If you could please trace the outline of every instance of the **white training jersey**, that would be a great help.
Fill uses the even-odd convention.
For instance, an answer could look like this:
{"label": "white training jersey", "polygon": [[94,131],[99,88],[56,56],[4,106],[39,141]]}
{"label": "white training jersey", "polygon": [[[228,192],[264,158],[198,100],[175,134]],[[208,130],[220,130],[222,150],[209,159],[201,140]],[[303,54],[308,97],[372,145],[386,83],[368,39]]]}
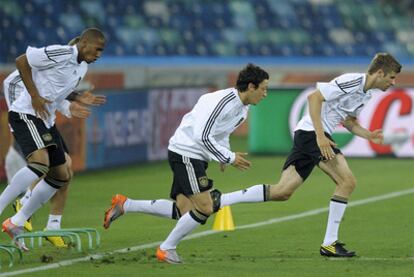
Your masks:
{"label": "white training jersey", "polygon": [[[15,70],[4,80],[3,85],[3,89],[4,95],[8,109],[11,105],[20,95],[20,94],[24,92],[25,88],[25,87],[21,78],[18,71],[16,70]],[[71,118],[70,105],[70,101],[67,100],[63,100],[56,109],[66,117]]]}
{"label": "white training jersey", "polygon": [[235,153],[230,150],[229,136],[247,117],[249,105],[244,105],[239,97],[237,89],[230,88],[202,95],[192,110],[184,116],[179,126],[170,140],[168,149],[181,155],[188,157],[206,161],[214,160],[220,163],[225,164],[233,163],[235,159]]}
{"label": "white training jersey", "polygon": [[[317,82],[317,88],[321,93],[325,100],[322,105],[321,113],[321,117],[324,131],[330,134],[332,134],[337,125],[344,121],[348,117],[358,117],[363,107],[371,98],[373,93],[381,90],[377,89],[371,89],[365,92],[363,89],[366,81],[366,75],[361,73],[348,73],[340,76],[327,83],[325,82]],[[309,112],[299,121],[295,129],[296,130],[314,131],[314,127]]]}
{"label": "white training jersey", "polygon": [[[80,81],[85,75],[87,71],[87,62],[78,63],[77,59],[78,55],[78,51],[76,45],[72,46],[64,45],[52,45],[40,48],[28,47],[26,53],[28,61],[31,67],[33,80],[39,92],[40,96],[53,102],[45,105],[50,115],[44,122],[47,127],[53,127],[56,117],[55,113],[58,107],[72,91],[73,92]],[[23,83],[24,82],[15,82],[15,86],[22,86],[22,92],[14,101],[9,108],[10,111],[27,114],[36,115],[31,103],[31,98]]]}

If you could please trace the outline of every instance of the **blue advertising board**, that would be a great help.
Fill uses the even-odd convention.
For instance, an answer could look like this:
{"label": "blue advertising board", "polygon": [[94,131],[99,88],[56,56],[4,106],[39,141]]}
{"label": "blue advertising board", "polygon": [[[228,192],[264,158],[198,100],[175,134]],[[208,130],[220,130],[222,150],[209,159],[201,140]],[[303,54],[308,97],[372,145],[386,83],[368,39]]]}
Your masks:
{"label": "blue advertising board", "polygon": [[86,168],[91,169],[109,166],[120,165],[147,160],[147,145],[150,138],[149,133],[151,126],[148,101],[148,91],[133,91],[129,92],[115,91],[109,91],[105,93],[107,97],[106,104],[93,109],[91,116],[88,118],[86,130],[87,134],[86,161]]}

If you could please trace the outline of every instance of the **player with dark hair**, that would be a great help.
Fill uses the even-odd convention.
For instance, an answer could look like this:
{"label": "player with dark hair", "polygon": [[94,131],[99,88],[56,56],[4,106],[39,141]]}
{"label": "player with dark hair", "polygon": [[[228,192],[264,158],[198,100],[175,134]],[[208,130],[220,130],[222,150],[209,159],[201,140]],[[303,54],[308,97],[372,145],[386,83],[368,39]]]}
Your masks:
{"label": "player with dark hair", "polygon": [[234,152],[230,150],[229,136],[247,117],[249,105],[256,105],[266,97],[269,77],[268,73],[259,67],[251,63],[239,72],[236,87],[222,90],[202,95],[192,110],[184,116],[179,126],[169,142],[168,151],[168,160],[174,176],[170,195],[176,202],[165,200],[148,201],[132,200],[118,194],[112,200],[112,206],[105,212],[104,227],[108,228],[112,222],[126,211],[136,211],[145,210],[149,213],[161,215],[170,215],[178,220],[177,224],[168,237],[159,247],[156,254],[158,260],[170,263],[181,263],[181,259],[176,252],[177,245],[184,237],[201,224],[204,224],[212,213],[217,211],[220,206],[220,198],[217,190],[212,194],[213,181],[207,177],[208,161],[215,160],[221,164],[221,169],[230,164],[241,170],[246,170],[250,168],[250,162],[245,158],[247,153]]}

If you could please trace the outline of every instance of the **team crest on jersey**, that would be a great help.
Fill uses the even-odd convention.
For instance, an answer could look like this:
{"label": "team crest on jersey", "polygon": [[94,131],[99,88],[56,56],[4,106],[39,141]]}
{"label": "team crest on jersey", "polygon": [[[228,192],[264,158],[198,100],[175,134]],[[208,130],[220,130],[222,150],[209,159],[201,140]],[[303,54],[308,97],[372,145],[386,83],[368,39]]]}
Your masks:
{"label": "team crest on jersey", "polygon": [[199,184],[201,187],[207,187],[208,185],[208,180],[207,176],[203,176],[198,178]]}
{"label": "team crest on jersey", "polygon": [[45,133],[47,134],[43,134],[42,137],[43,141],[48,142],[52,140],[52,135],[49,133]]}

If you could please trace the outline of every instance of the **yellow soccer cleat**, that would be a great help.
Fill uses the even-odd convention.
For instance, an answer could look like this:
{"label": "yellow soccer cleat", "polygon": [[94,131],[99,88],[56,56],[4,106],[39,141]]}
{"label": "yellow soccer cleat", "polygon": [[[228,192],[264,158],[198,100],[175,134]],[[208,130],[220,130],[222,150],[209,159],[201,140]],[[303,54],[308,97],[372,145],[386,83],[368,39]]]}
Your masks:
{"label": "yellow soccer cleat", "polygon": [[[26,221],[25,220],[24,226],[25,230],[32,233],[33,229],[31,217]],[[22,207],[21,202],[20,204],[20,199],[16,199],[14,203],[13,204],[14,211],[17,213]]]}
{"label": "yellow soccer cleat", "polygon": [[[68,246],[65,242],[62,237],[58,236],[51,236],[49,237],[45,237],[45,239],[51,243],[51,244],[57,248],[68,248]],[[49,231],[46,229],[44,229],[44,231]]]}
{"label": "yellow soccer cleat", "polygon": [[333,257],[343,257],[347,258],[348,257],[352,257],[356,256],[356,255],[355,251],[349,251],[346,249],[344,247],[345,244],[338,241],[336,241],[330,245],[327,246],[321,245],[320,249],[320,253],[322,256]]}

